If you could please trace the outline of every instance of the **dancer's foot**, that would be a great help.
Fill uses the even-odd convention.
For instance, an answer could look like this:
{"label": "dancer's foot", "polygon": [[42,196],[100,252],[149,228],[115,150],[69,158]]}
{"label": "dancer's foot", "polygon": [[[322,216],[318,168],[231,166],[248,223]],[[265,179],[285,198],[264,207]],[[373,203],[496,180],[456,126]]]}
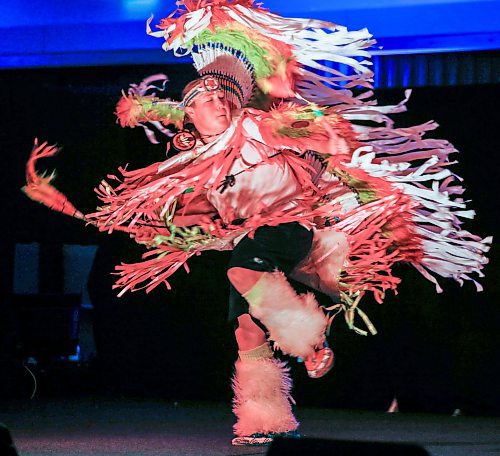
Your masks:
{"label": "dancer's foot", "polygon": [[276,437],[289,438],[300,438],[300,433],[296,430],[292,431],[277,433],[256,433],[249,436],[239,436],[232,439],[232,445],[237,446],[261,446],[270,445]]}
{"label": "dancer's foot", "polygon": [[332,368],[334,364],[334,354],[325,341],[321,348],[315,349],[315,352],[306,358],[304,362],[309,377],[314,378],[320,378],[326,375]]}

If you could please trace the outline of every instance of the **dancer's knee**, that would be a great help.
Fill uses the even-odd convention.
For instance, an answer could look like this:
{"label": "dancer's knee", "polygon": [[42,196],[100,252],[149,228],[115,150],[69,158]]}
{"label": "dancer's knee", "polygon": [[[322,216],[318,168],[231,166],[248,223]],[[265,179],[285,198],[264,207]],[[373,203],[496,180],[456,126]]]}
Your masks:
{"label": "dancer's knee", "polygon": [[264,273],[260,271],[256,271],[240,267],[232,267],[227,271],[227,275],[230,281],[239,293],[243,295],[251,289],[263,274]]}

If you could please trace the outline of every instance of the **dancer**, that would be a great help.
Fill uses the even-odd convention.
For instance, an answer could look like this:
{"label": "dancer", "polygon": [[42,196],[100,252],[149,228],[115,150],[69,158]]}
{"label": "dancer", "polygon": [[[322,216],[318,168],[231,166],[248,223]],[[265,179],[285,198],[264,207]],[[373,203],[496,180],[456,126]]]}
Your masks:
{"label": "dancer", "polygon": [[[166,127],[175,126],[178,130],[169,145],[169,159],[135,171],[122,170],[115,187],[103,181],[97,190],[102,203],[97,212],[82,215],[34,169],[37,158],[54,154],[56,149],[37,144],[28,165],[28,195],[50,207],[72,213],[104,231],[124,230],[149,249],[140,263],[118,266],[120,293],[144,288],[148,291],[163,283],[193,255],[208,249],[233,250],[227,274],[231,283],[230,318],[237,323],[236,335],[239,351],[234,377],[235,445],[267,444],[277,435],[293,435],[298,426],[291,409],[291,382],[286,365],[274,357],[273,349],[304,359],[310,377],[323,376],[332,366],[333,353],[325,343],[325,333],[335,315],[343,311],[349,327],[361,334],[377,332],[358,303],[369,291],[381,303],[387,290],[395,290],[399,281],[391,272],[395,262],[409,262],[440,288],[431,272],[460,281],[473,279],[470,274],[481,272],[491,238],[482,239],[462,229],[460,218],[473,216],[458,196],[463,191],[449,167],[448,155],[456,150],[447,141],[423,138],[425,133],[437,126],[432,122],[408,128],[395,128],[389,114],[403,111],[405,101],[395,106],[379,106],[373,98],[367,48],[374,43],[367,30],[353,31],[322,21],[281,18],[248,0],[179,2],[182,8],[159,23],[160,31],[148,33],[165,39],[164,49],[191,55],[201,78],[186,86],[181,103],[156,96],[154,82],[166,80],[159,75],[132,86],[116,106],[121,126],[143,127],[152,140],[156,130],[170,134]],[[332,297],[332,305],[323,311],[311,293],[298,295],[289,284],[290,277]],[[269,112],[248,107],[257,89],[276,102]],[[367,329],[358,327],[361,318]],[[348,68],[343,73],[337,63]]]}
{"label": "dancer", "polygon": [[[261,226],[251,236],[246,235],[234,248],[228,273],[231,282],[230,321],[237,320],[236,338],[239,349],[239,358],[236,364],[234,409],[238,419],[234,444],[246,444],[269,443],[275,435],[289,435],[299,426],[291,411],[289,393],[291,381],[284,363],[275,359],[266,337],[266,331],[289,354],[304,358],[309,375],[314,378],[323,377],[333,365],[333,353],[326,343],[324,335],[327,324],[326,318],[312,295],[298,296],[285,278],[311,251],[313,233],[295,221],[272,226]],[[304,188],[293,172],[286,159],[264,144],[254,145],[244,133],[240,148],[228,172],[232,177],[229,185],[207,195],[204,208],[196,204],[197,215],[180,215],[173,218],[174,226],[193,225],[203,214],[214,213],[228,224],[241,223],[251,216],[284,210],[296,199],[304,196]],[[186,116],[196,129],[195,149],[212,143],[230,127],[232,119],[232,108],[219,81],[208,75],[188,85],[183,103]],[[330,136],[322,147],[333,151],[347,147],[346,142],[330,129]],[[309,163],[303,159],[303,168]],[[195,210],[192,203],[189,210]]]}

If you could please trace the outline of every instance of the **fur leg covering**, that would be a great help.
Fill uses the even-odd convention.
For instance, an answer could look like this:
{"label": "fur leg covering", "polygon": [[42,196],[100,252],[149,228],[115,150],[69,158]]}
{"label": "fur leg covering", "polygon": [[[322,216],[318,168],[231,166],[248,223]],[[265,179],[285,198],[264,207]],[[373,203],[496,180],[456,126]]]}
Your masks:
{"label": "fur leg covering", "polygon": [[247,359],[238,359],[235,365],[235,373],[232,384],[234,392],[233,411],[237,418],[237,422],[234,426],[234,435],[239,436],[247,436],[257,433],[274,433],[292,431],[296,430],[299,424],[292,413],[291,404],[293,400],[290,394],[292,383],[286,363],[280,361],[273,358]]}
{"label": "fur leg covering", "polygon": [[274,341],[275,347],[292,356],[304,358],[313,353],[315,347],[322,343],[327,324],[327,319],[312,293],[298,295],[289,283],[283,273],[278,271],[270,273],[264,273],[252,289],[242,296],[249,302],[250,314],[262,322],[269,332],[269,338]]}

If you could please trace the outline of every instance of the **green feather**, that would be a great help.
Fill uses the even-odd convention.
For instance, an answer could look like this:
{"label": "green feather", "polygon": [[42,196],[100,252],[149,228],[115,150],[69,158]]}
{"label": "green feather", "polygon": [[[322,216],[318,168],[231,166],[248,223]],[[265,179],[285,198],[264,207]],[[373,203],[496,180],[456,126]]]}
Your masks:
{"label": "green feather", "polygon": [[278,132],[280,135],[292,138],[296,138],[309,137],[310,135],[310,131],[306,128],[297,128],[285,126],[278,128]]}
{"label": "green feather", "polygon": [[269,50],[254,37],[251,38],[244,33],[236,30],[224,29],[216,28],[215,33],[209,30],[205,30],[187,44],[193,44],[200,45],[208,43],[219,43],[240,51],[244,53],[247,59],[251,62],[255,69],[255,75],[257,79],[268,77],[273,73],[273,69],[266,58]]}
{"label": "green feather", "polygon": [[346,172],[340,173],[336,172],[334,173],[353,190],[357,193],[358,198],[361,203],[366,204],[379,199],[376,191],[369,187],[369,185],[364,181],[353,177]]}
{"label": "green feather", "polygon": [[147,116],[149,112],[153,112],[163,119],[168,118],[172,122],[182,122],[184,118],[185,114],[183,110],[176,107],[149,97],[137,97],[136,99],[142,107],[141,115]]}

